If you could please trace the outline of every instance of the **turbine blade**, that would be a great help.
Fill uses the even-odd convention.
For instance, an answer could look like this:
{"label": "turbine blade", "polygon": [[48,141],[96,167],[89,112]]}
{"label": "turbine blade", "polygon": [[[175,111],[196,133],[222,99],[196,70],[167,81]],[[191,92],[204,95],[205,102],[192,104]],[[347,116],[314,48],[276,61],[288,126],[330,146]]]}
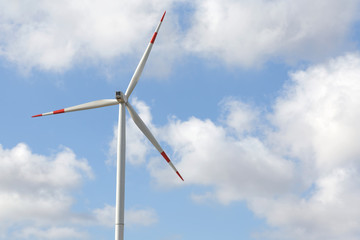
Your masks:
{"label": "turbine blade", "polygon": [[171,167],[182,180],[183,182],[184,180],[169,158],[159,144],[153,135],[145,124],[140,117],[133,108],[128,101],[126,104],[126,106],[132,118],[135,123],[143,133],[149,140],[164,158],[168,163]]}
{"label": "turbine blade", "polygon": [[134,73],[126,91],[125,94],[126,97],[129,98],[139,79],[143,70],[151,50],[157,36],[159,30],[164,18],[166,11],[165,11],[153,35],[137,67]]}
{"label": "turbine blade", "polygon": [[38,117],[50,115],[55,114],[65,113],[68,112],[84,110],[89,109],[115,105],[120,103],[115,99],[102,99],[104,100],[99,100],[86,103],[70,107],[54,111],[40,114],[32,116],[33,117]]}

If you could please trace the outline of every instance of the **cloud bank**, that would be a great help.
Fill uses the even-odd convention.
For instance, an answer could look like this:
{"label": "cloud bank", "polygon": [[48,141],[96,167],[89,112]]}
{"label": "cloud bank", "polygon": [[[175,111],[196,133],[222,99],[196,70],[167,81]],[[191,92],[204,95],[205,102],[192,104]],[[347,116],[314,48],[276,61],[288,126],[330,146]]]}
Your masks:
{"label": "cloud bank", "polygon": [[[172,117],[165,126],[157,128],[148,122],[151,127],[170,146],[173,151],[172,155],[174,163],[185,179],[184,184],[204,186],[204,192],[193,193],[192,197],[194,201],[200,204],[207,201],[215,201],[225,205],[235,201],[246,201],[249,207],[256,215],[265,219],[274,230],[257,234],[266,239],[355,239],[359,236],[360,222],[358,207],[360,175],[360,151],[358,147],[360,132],[358,121],[360,117],[360,99],[358,95],[360,88],[360,55],[355,53],[333,59],[323,64],[319,64],[290,74],[290,78],[280,95],[274,103],[272,112],[261,112],[249,104],[230,98],[224,100],[220,105],[223,109],[223,114],[217,122],[207,119],[203,120],[193,117],[185,121]],[[160,157],[152,157],[148,163],[148,169],[155,182],[162,187],[179,187],[181,183]],[[140,102],[134,102],[136,107]]]}
{"label": "cloud bank", "polygon": [[[53,156],[48,157],[32,153],[29,147],[25,143],[20,143],[11,149],[4,149],[0,144],[0,239],[27,239],[32,237],[36,237],[42,239],[82,239],[86,234],[66,225],[67,223],[74,222],[81,220],[80,216],[71,210],[74,200],[72,196],[73,190],[79,188],[84,179],[93,177],[92,170],[85,159],[78,159],[74,153],[68,148],[64,148]],[[51,238],[44,238],[45,235]]]}
{"label": "cloud bank", "polygon": [[227,0],[223,1],[210,0],[208,1],[196,1],[194,15],[185,43],[186,50],[211,58],[215,57],[231,65],[245,67],[259,66],[267,60],[278,59],[291,63],[299,61],[317,60],[326,58],[343,50],[347,41],[347,36],[353,22],[358,20],[359,0],[349,0],[340,2],[335,0],[327,1],[285,1],[281,0],[269,1],[260,0],[248,1]]}
{"label": "cloud bank", "polygon": [[167,8],[169,4],[162,1],[146,1],[140,0],[131,2],[110,0],[102,1],[63,1],[59,2],[47,1],[0,1],[0,52],[0,56],[15,64],[25,71],[35,68],[39,70],[61,72],[69,69],[77,63],[94,63],[111,60],[118,57],[126,56],[136,53],[139,59],[146,46],[161,16],[163,10]]}
{"label": "cloud bank", "polygon": [[[31,149],[23,142],[10,149],[5,149],[0,144],[0,239],[57,239],[61,240],[86,239],[92,239],[84,227],[99,226],[114,228],[115,207],[109,205],[86,212],[77,212],[73,209],[75,201],[73,194],[75,190],[79,189],[85,180],[93,177],[92,169],[85,159],[78,159],[71,149],[64,147],[57,153],[49,157],[32,153]],[[150,208],[130,208],[125,211],[127,227],[146,227],[157,223],[158,219],[156,211]]]}
{"label": "cloud bank", "polygon": [[35,69],[43,71],[63,72],[79,64],[105,64],[120,60],[124,57],[140,58],[163,11],[169,11],[161,31],[164,34],[153,58],[153,66],[149,70],[153,75],[160,71],[150,71],[154,68],[170,73],[173,61],[189,54],[210,59],[217,59],[226,64],[243,67],[256,67],[268,60],[277,59],[288,62],[293,62],[323,59],[344,50],[350,50],[348,32],[359,17],[359,0],[299,1],[286,1],[282,0],[266,1],[262,0],[248,1],[225,0],[221,2],[212,0],[206,1],[188,1],[184,0],[154,1],[137,0],[132,2],[110,0],[60,1],[21,1],[0,1],[0,56],[25,71]]}

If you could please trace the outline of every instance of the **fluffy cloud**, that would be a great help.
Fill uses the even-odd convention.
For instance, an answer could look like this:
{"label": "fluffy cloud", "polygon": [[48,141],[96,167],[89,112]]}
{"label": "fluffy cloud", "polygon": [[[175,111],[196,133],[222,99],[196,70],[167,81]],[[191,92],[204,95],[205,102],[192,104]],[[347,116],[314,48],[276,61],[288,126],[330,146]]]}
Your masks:
{"label": "fluffy cloud", "polygon": [[348,0],[340,2],[335,0],[327,1],[287,1],[281,0],[267,1],[263,0],[247,1],[228,0],[222,1],[210,0],[208,1],[197,1],[194,5],[195,10],[190,29],[187,33],[185,45],[188,51],[195,52],[207,57],[215,57],[232,65],[247,67],[256,66],[269,59],[279,57],[288,61],[311,60],[327,57],[338,50],[343,48],[344,41],[353,21],[357,20],[359,0]]}
{"label": "fluffy cloud", "polygon": [[[172,147],[175,153],[175,159],[182,159],[176,166],[183,175],[186,184],[196,184],[208,186],[213,186],[215,189],[215,196],[221,203],[228,203],[232,201],[239,200],[254,196],[271,196],[285,192],[291,187],[293,167],[288,161],[271,152],[265,144],[255,137],[249,136],[240,139],[233,135],[233,130],[225,126],[217,125],[209,120],[203,120],[192,118],[187,121],[183,122],[175,120],[163,129],[168,134],[162,134],[169,136],[166,140]],[[178,179],[174,178],[173,173],[161,162],[155,160],[150,163],[149,168],[152,174],[159,183],[169,185],[179,183]]]}
{"label": "fluffy cloud", "polygon": [[88,177],[92,178],[92,171],[85,159],[77,159],[74,153],[70,149],[65,148],[54,156],[49,157],[38,155],[33,153],[25,143],[21,143],[11,149],[5,149],[0,146],[0,231],[5,239],[10,239],[13,233],[10,230],[16,225],[17,232],[16,239],[26,239],[31,236],[39,237],[46,232],[55,239],[67,239],[83,235],[70,228],[52,228],[44,230],[43,227],[51,227],[51,223],[55,224],[58,223],[64,224],[75,220],[79,217],[70,210],[73,203],[73,199],[71,195],[71,191],[80,186],[84,178]]}
{"label": "fluffy cloud", "polygon": [[322,239],[355,239],[359,237],[360,221],[357,203],[360,198],[359,180],[360,164],[360,152],[357,143],[359,139],[360,129],[358,122],[360,115],[360,99],[358,95],[360,88],[360,83],[357,79],[360,75],[360,57],[357,53],[348,55],[334,59],[325,64],[314,66],[302,71],[295,72],[291,76],[291,82],[285,89],[284,94],[279,98],[274,107],[274,112],[270,119],[278,130],[268,135],[268,140],[272,142],[274,150],[293,159],[297,162],[297,168],[301,175],[302,193],[292,192],[289,196],[276,199],[263,199],[252,202],[254,211],[267,218],[270,224],[283,227],[285,239]]}
{"label": "fluffy cloud", "polygon": [[262,238],[269,239],[329,239],[333,240],[342,239],[346,239],[357,240],[360,233],[359,229],[360,221],[359,217],[360,211],[357,206],[360,198],[359,184],[360,182],[359,171],[351,168],[342,167],[344,168],[337,168],[327,175],[322,177],[318,177],[313,183],[314,187],[303,197],[292,194],[275,199],[254,199],[248,202],[250,207],[256,214],[265,218],[270,225],[278,228],[278,231],[266,232],[262,234]]}
{"label": "fluffy cloud", "polygon": [[[184,122],[174,117],[165,125],[156,130],[162,138],[173,150],[173,161],[185,179],[184,184],[193,184],[206,187],[204,192],[193,193],[192,198],[199,203],[210,200],[226,204],[235,201],[244,200],[255,214],[266,219],[269,225],[277,229],[260,235],[266,239],[357,239],[360,233],[360,213],[357,206],[360,198],[359,179],[360,165],[360,151],[358,147],[360,132],[358,121],[360,117],[360,83],[358,79],[360,75],[360,54],[349,54],[290,74],[290,79],[275,102],[271,113],[259,112],[250,105],[233,99],[226,99],[222,102],[223,112],[217,123],[208,119],[203,120],[193,117]],[[150,158],[148,169],[157,184],[167,187],[179,187],[181,183],[160,157]],[[265,120],[256,121],[257,117]]]}
{"label": "fluffy cloud", "polygon": [[[257,66],[270,58],[280,58],[288,61],[309,60],[326,57],[340,49],[346,48],[348,30],[358,17],[358,0],[335,1],[290,1],[281,0],[267,1],[263,0],[247,1],[225,0],[220,2],[215,0],[203,1],[172,0],[166,1],[149,1],[141,0],[131,1],[99,0],[69,1],[22,0],[20,1],[0,1],[0,55],[20,68],[27,71],[34,68],[47,71],[64,71],[79,63],[92,64],[101,62],[105,65],[125,57],[134,61],[134,66],[145,48],[163,10],[169,10],[167,20],[162,29],[166,34],[156,48],[157,54],[153,54],[148,69],[150,74],[168,74],[171,70],[172,62],[187,53],[219,59],[232,65],[250,67]],[[178,9],[192,9],[185,13]],[[182,8],[177,6],[187,6]]]}
{"label": "fluffy cloud", "polygon": [[[64,148],[53,156],[48,157],[32,153],[30,148],[22,142],[10,149],[4,149],[0,144],[0,239],[90,239],[84,227],[92,226],[101,226],[114,227],[115,207],[107,205],[103,208],[95,209],[87,213],[76,213],[71,210],[74,200],[72,195],[73,191],[80,187],[82,182],[87,178],[93,178],[92,170],[85,159],[78,159],[70,149]],[[125,212],[127,226],[148,226],[156,223],[158,219],[155,209],[146,208],[132,208]]]}
{"label": "fluffy cloud", "polygon": [[312,165],[308,166],[319,174],[326,173],[339,166],[355,164],[358,160],[360,154],[360,150],[356,143],[360,132],[360,128],[357,122],[360,116],[359,108],[360,102],[357,94],[360,90],[358,78],[360,74],[359,66],[360,66],[359,54],[347,54],[349,55],[332,60],[328,64],[315,66],[303,71],[299,71],[292,74],[291,78],[292,82],[287,87],[283,95],[277,101],[274,107],[275,112],[271,118],[272,123],[280,129],[271,136],[281,150],[294,157],[299,158],[304,162]]}
{"label": "fluffy cloud", "polygon": [[43,70],[58,71],[66,70],[79,61],[91,62],[104,61],[132,53],[136,53],[139,59],[159,20],[163,11],[169,7],[169,2],[159,1],[147,1],[139,0],[130,2],[109,0],[103,1],[98,0],[90,1],[65,1],[57,2],[40,0],[42,1],[0,1],[0,55],[15,63],[23,69],[28,70],[35,68]]}

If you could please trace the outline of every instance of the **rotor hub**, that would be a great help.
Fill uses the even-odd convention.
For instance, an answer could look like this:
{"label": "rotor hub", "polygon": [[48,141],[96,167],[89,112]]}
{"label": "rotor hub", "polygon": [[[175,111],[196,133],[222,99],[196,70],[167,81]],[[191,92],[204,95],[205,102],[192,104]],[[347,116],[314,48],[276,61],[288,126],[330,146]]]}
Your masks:
{"label": "rotor hub", "polygon": [[120,103],[125,103],[127,102],[127,98],[124,94],[124,93],[120,91],[116,91],[116,100]]}

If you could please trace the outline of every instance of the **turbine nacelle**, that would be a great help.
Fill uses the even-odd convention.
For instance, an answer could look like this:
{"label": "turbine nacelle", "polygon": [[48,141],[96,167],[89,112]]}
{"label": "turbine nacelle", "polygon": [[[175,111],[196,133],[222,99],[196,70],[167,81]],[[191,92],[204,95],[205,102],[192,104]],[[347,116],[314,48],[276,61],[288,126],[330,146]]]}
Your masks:
{"label": "turbine nacelle", "polygon": [[124,93],[120,91],[116,91],[116,96],[115,94],[116,100],[120,103],[127,103],[128,101],[128,99]]}

